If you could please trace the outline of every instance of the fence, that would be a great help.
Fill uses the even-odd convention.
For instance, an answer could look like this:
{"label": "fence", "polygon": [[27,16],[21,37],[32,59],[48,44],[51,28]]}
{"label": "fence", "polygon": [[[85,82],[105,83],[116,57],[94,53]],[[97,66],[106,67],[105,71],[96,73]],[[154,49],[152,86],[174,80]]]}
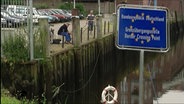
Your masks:
{"label": "fence", "polygon": [[[29,43],[30,45],[29,39],[28,32],[26,27],[22,27],[20,28],[3,28],[1,31],[1,41],[2,45],[1,50],[1,57],[5,57],[8,59],[13,57],[16,59],[10,61],[22,61],[20,60],[28,61],[30,58],[29,52],[30,50]],[[46,23],[42,20],[38,20],[40,21],[39,25],[35,26],[34,26],[33,30],[34,46],[34,58],[43,58],[47,56],[48,56],[49,52],[48,48],[49,46],[48,41],[49,43],[49,38],[47,34],[48,34],[48,29],[47,24],[43,24]],[[15,54],[15,56],[11,56],[14,54]]]}
{"label": "fence", "polygon": [[[2,46],[4,44],[5,40],[6,37],[7,39],[7,33],[11,36],[15,38],[18,35],[24,35],[28,45],[26,47],[31,51],[28,51],[27,56],[28,57],[33,58],[34,54],[33,44],[33,26],[34,28],[33,24],[34,22],[34,25],[38,23],[38,18],[34,17],[33,16],[33,12],[34,14],[36,13],[36,9],[32,7],[32,0],[1,0],[1,34],[1,38],[3,41],[1,42],[1,48]],[[1,50],[1,52],[3,53],[3,49],[2,47]],[[2,54],[0,55],[3,56],[3,54]],[[13,35],[14,33],[15,37]],[[13,43],[15,40],[14,38],[14,40]]]}
{"label": "fence", "polygon": [[[80,36],[81,34],[81,39],[80,39],[82,43],[84,40],[88,40],[97,38],[97,27],[98,29],[97,25],[93,25],[93,30],[91,31],[89,31],[89,29],[87,25],[83,26],[85,27],[81,27]],[[104,18],[103,17],[102,24],[102,35],[103,33],[102,37],[103,36],[107,35],[113,32],[113,26],[112,21],[108,20],[107,20]],[[86,37],[83,35],[87,35],[86,39],[82,37]],[[111,19],[110,17],[109,19]]]}

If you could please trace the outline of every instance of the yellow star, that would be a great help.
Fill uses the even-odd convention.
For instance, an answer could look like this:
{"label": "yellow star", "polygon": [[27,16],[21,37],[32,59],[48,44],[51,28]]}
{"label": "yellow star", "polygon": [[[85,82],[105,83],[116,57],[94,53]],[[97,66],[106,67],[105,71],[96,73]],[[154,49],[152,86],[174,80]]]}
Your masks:
{"label": "yellow star", "polygon": [[130,26],[130,29],[134,28],[132,27],[134,26]]}
{"label": "yellow star", "polygon": [[136,18],[137,17],[140,15],[136,14]]}
{"label": "yellow star", "polygon": [[144,41],[142,39],[141,44],[144,44]]}
{"label": "yellow star", "polygon": [[150,42],[150,38],[149,39],[148,37],[147,42]]}
{"label": "yellow star", "polygon": [[137,43],[138,39],[138,38],[136,38],[135,40]]}
{"label": "yellow star", "polygon": [[151,21],[152,25],[154,22],[152,19]]}
{"label": "yellow star", "polygon": [[146,18],[150,18],[149,14],[148,16],[147,14]]}
{"label": "yellow star", "polygon": [[154,38],[154,35],[152,33],[151,37]]}
{"label": "yellow star", "polygon": [[155,30],[155,27],[153,27],[152,30]]}
{"label": "yellow star", "polygon": [[131,36],[134,36],[134,33],[131,33]]}

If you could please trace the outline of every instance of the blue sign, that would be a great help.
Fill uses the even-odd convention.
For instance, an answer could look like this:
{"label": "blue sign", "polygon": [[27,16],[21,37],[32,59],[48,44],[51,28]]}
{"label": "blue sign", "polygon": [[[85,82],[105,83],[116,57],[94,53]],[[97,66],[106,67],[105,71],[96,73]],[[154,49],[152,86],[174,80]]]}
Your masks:
{"label": "blue sign", "polygon": [[117,47],[120,48],[124,49],[125,48],[138,49],[153,50],[167,50],[168,46],[167,39],[167,10],[162,9],[158,9],[152,8],[153,9],[147,8],[136,8],[124,7],[120,7],[118,10],[118,30],[117,43]]}

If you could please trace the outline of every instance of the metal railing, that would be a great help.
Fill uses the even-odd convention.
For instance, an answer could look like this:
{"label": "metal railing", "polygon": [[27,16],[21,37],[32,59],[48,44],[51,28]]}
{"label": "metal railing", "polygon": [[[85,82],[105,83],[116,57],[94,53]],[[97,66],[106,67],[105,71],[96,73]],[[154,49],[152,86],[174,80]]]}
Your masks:
{"label": "metal railing", "polygon": [[[97,36],[97,29],[96,25],[93,25],[93,30],[91,31],[89,31],[88,25],[84,25],[86,26],[80,28],[80,38],[81,36],[80,40],[81,38],[81,43],[85,41],[86,39],[87,41],[91,39],[96,39],[97,38],[96,34]],[[102,30],[103,36],[104,36],[110,33],[112,33],[112,28],[113,30],[112,26],[113,27],[110,22],[111,21],[104,21],[102,26],[103,32]]]}

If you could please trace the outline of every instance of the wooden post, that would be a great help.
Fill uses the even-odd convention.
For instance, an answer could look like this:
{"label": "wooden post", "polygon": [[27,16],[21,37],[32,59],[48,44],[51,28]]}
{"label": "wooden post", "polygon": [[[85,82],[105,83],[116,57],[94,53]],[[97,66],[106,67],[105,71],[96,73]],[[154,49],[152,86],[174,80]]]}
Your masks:
{"label": "wooden post", "polygon": [[73,16],[72,19],[72,33],[73,39],[74,47],[79,47],[79,46],[81,43],[80,39],[81,41],[80,36],[80,21],[79,16]]}
{"label": "wooden post", "polygon": [[43,48],[46,56],[44,57],[50,56],[49,46],[50,42],[49,29],[48,18],[42,18],[40,19],[39,19],[40,33],[40,35],[44,35],[42,36],[46,39],[44,39],[44,43],[42,43],[44,48]]}
{"label": "wooden post", "polygon": [[100,15],[98,15],[96,19],[97,25],[97,37],[98,39],[102,38],[102,16]]}
{"label": "wooden post", "polygon": [[93,39],[95,39],[95,38],[96,26],[94,24],[94,35]]}
{"label": "wooden post", "polygon": [[51,91],[52,87],[52,70],[49,68],[52,68],[48,65],[50,64],[46,64],[44,65],[45,67],[44,66],[45,72],[45,84],[46,88],[45,91],[45,96],[47,100],[46,99],[47,104],[51,104],[52,100],[52,89]]}
{"label": "wooden post", "polygon": [[115,35],[117,32],[117,15],[115,14],[113,14],[113,34]]}
{"label": "wooden post", "polygon": [[81,37],[81,44],[82,42],[82,36],[83,28],[81,28],[81,34],[80,39]]}
{"label": "wooden post", "polygon": [[[82,52],[80,48],[75,48],[74,52],[75,50],[75,57],[74,55],[75,59],[75,82],[74,80],[75,84],[75,89],[80,89],[83,85],[83,81],[80,80],[83,80],[83,69],[81,65],[82,65],[82,58],[81,54]],[[83,94],[82,93],[81,91],[77,92],[76,93],[77,96],[75,96],[77,100],[78,99],[82,99],[79,97]],[[80,102],[83,100],[78,101]]]}
{"label": "wooden post", "polygon": [[104,36],[106,33],[106,21],[104,21]]}

